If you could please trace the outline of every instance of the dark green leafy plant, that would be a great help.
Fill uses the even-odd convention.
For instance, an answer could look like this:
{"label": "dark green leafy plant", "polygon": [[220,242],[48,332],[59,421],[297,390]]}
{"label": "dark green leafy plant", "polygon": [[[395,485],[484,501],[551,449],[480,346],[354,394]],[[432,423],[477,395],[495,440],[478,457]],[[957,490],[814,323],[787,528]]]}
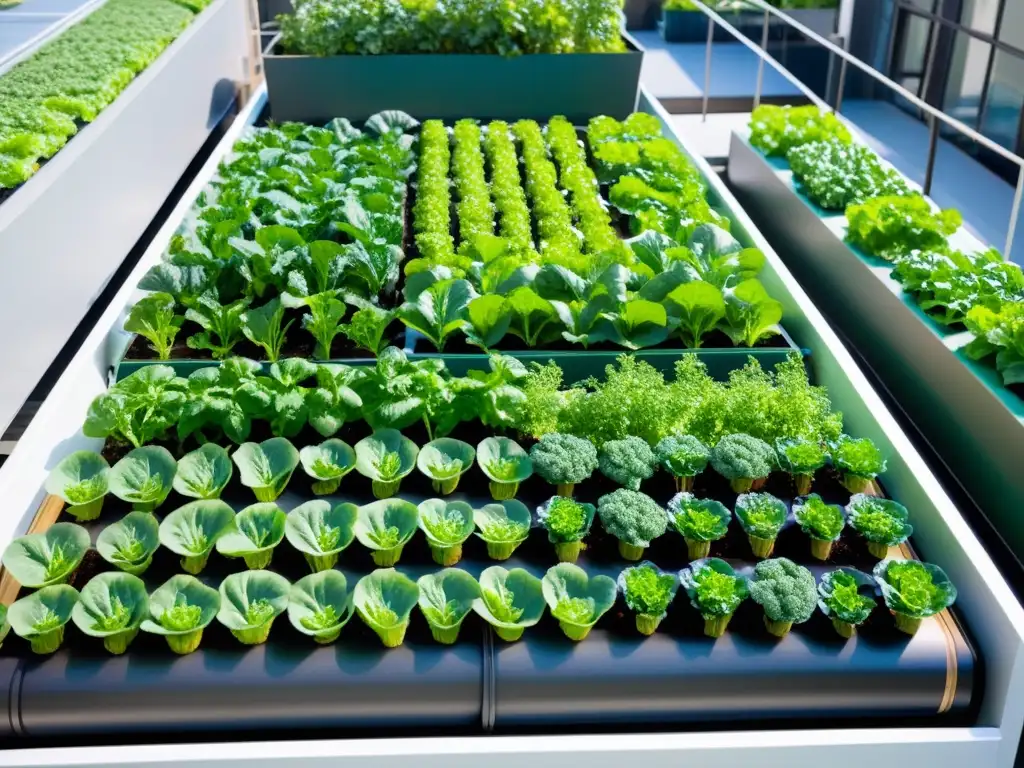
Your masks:
{"label": "dark green leafy plant", "polygon": [[168,360],[176,337],[184,318],[175,314],[175,300],[169,293],[155,293],[142,298],[133,306],[124,326],[126,331],[146,337],[160,360]]}
{"label": "dark green leafy plant", "polygon": [[906,541],[913,532],[913,527],[909,522],[909,513],[906,508],[894,501],[861,494],[852,496],[846,508],[850,526],[866,540],[869,553],[880,559],[884,559],[888,554],[889,548],[899,545]]}
{"label": "dark green leafy plant", "polygon": [[796,438],[792,439],[778,439],[775,443],[777,462],[780,469],[790,474],[793,480],[797,496],[805,496],[810,492],[813,482],[814,474],[826,464],[828,456],[820,445],[810,440]]}
{"label": "dark green leafy plant", "polygon": [[915,634],[924,618],[932,616],[949,607],[957,598],[957,590],[941,568],[932,564],[913,561],[903,561],[887,559],[878,563],[873,572],[887,606],[894,616],[897,628],[910,635]]}
{"label": "dark green leafy plant", "polygon": [[722,539],[726,534],[733,514],[717,500],[699,499],[689,492],[682,492],[677,494],[668,502],[668,522],[684,537],[687,547],[690,561],[708,557],[712,542]]}
{"label": "dark green leafy plant", "polygon": [[664,533],[667,526],[667,519],[665,511],[654,499],[642,493],[626,489],[620,489],[601,497],[598,502],[598,512],[603,526],[608,533],[618,539],[619,554],[627,560],[639,560],[651,541]]}
{"label": "dark green leafy plant", "polygon": [[817,591],[814,577],[809,570],[785,558],[776,558],[759,562],[754,569],[754,574],[750,584],[750,596],[764,608],[764,624],[772,635],[782,637],[789,633],[793,624],[805,623],[813,614],[817,601]]}
{"label": "dark green leafy plant", "polygon": [[700,612],[705,623],[704,634],[709,637],[716,638],[723,635],[736,609],[749,595],[748,579],[737,574],[729,564],[719,558],[709,558],[693,561],[690,566],[680,572],[680,582],[690,598],[692,606]]}
{"label": "dark green leafy plant", "polygon": [[178,421],[186,400],[186,381],[176,376],[173,367],[161,365],[152,365],[144,367],[111,386],[105,393],[96,397],[91,404],[83,426],[83,434],[93,438],[112,438],[123,441],[137,448],[163,437]]}
{"label": "dark green leafy plant", "polygon": [[818,587],[819,598],[818,605],[824,614],[830,618],[837,633],[844,638],[852,638],[857,626],[866,620],[876,605],[874,595],[864,594],[865,588],[872,584],[871,578],[860,572],[850,568],[841,568],[823,575]]}
{"label": "dark green leafy plant", "polygon": [[549,541],[554,545],[555,553],[559,561],[575,563],[581,551],[585,546],[583,540],[589,532],[596,512],[594,505],[579,502],[562,496],[554,496],[537,509],[538,522],[547,530]]}
{"label": "dark green leafy plant", "polygon": [[572,641],[582,641],[601,617],[615,603],[617,592],[616,582],[608,576],[600,575],[590,576],[581,568],[570,563],[561,563],[548,569],[542,580],[542,592],[553,617],[557,619],[564,634]]}
{"label": "dark green leafy plant", "polygon": [[222,359],[230,355],[233,348],[243,337],[242,325],[243,317],[251,302],[250,297],[243,297],[227,304],[221,304],[215,292],[207,291],[198,297],[188,308],[185,313],[185,319],[200,325],[204,330],[187,338],[188,348],[196,350],[209,350],[215,359]]}
{"label": "dark green leafy plant", "polygon": [[915,250],[944,249],[947,244],[947,237],[955,232],[963,222],[957,210],[934,211],[928,201],[920,195],[876,197],[861,204],[849,206],[845,211],[848,222],[847,241],[868,255],[892,261]]}
{"label": "dark green leafy plant", "polygon": [[258,308],[246,310],[241,317],[242,331],[246,338],[264,349],[267,359],[273,362],[279,359],[288,329],[294,321],[283,322],[284,318],[285,308],[279,299],[275,298]]}
{"label": "dark green leafy plant", "polygon": [[671,474],[675,482],[677,491],[687,492],[692,491],[694,478],[705,469],[710,459],[710,451],[703,443],[691,435],[669,435],[658,442],[654,449],[655,457],[659,465]]}
{"label": "dark green leafy plant", "polygon": [[863,493],[869,490],[878,474],[884,473],[886,466],[886,462],[880,451],[869,438],[854,439],[843,434],[831,449],[832,462],[836,468],[843,473],[843,484],[852,494]]}
{"label": "dark green leafy plant", "polygon": [[815,493],[792,505],[796,522],[811,539],[811,555],[821,561],[828,560],[833,545],[841,534],[846,522],[840,507],[826,503]]}
{"label": "dark green leafy plant", "polygon": [[674,598],[679,585],[679,576],[661,571],[654,563],[646,562],[624,569],[620,574],[617,581],[618,590],[623,593],[626,604],[636,615],[635,619],[637,630],[644,635],[652,635],[667,614],[667,608]]}
{"label": "dark green leafy plant", "polygon": [[748,537],[754,556],[758,558],[769,558],[773,552],[776,538],[787,518],[787,510],[784,503],[769,493],[746,493],[739,496],[736,502],[736,516]]}

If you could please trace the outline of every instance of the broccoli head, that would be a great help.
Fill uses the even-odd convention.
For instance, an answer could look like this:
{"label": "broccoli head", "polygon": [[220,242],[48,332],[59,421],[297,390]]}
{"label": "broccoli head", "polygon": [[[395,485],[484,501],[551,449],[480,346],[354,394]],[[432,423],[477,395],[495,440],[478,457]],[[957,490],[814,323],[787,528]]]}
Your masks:
{"label": "broccoli head", "polygon": [[531,449],[530,456],[535,470],[544,480],[559,487],[561,495],[570,495],[572,486],[589,478],[598,465],[597,452],[593,444],[588,440],[570,435],[558,433],[550,433],[543,436]]}
{"label": "broccoli head", "polygon": [[667,516],[665,511],[650,497],[642,493],[626,489],[620,489],[601,497],[598,503],[598,514],[606,531],[619,540],[621,554],[628,559],[637,560],[651,541],[664,533],[667,526]]}
{"label": "broccoli head", "polygon": [[774,634],[785,634],[793,623],[803,623],[811,617],[816,607],[818,595],[815,578],[809,570],[785,558],[777,558],[759,562],[755,567],[750,587],[751,597],[764,608],[767,628]]}
{"label": "broccoli head", "polygon": [[599,466],[601,473],[618,484],[635,491],[639,490],[641,482],[653,475],[656,462],[655,455],[645,440],[633,435],[620,440],[613,440],[604,444],[599,455]]}
{"label": "broccoli head", "polygon": [[731,434],[723,437],[712,451],[710,461],[715,471],[730,481],[733,490],[739,493],[745,493],[751,489],[753,481],[767,477],[775,467],[777,461],[775,451],[768,443],[746,434]]}

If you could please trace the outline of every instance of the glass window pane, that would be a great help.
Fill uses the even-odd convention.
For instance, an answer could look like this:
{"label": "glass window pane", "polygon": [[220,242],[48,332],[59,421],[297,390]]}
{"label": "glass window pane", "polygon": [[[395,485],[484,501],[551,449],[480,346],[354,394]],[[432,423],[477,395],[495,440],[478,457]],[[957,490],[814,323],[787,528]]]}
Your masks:
{"label": "glass window pane", "polygon": [[921,17],[907,13],[904,16],[904,24],[902,44],[900,51],[900,57],[897,63],[897,71],[909,73],[923,73],[932,23]]}
{"label": "glass window pane", "polygon": [[944,100],[944,111],[971,126],[977,128],[982,91],[984,87],[985,76],[992,45],[962,32],[957,32],[955,38]]}
{"label": "glass window pane", "polygon": [[1024,50],[1024,4],[1018,0],[1006,0],[1003,18],[1000,30],[999,39],[1004,42],[1019,49]]}
{"label": "glass window pane", "polygon": [[995,56],[993,70],[984,120],[981,129],[983,133],[1007,148],[1015,151],[1022,106],[1024,106],[1024,58],[997,49]]}
{"label": "glass window pane", "polygon": [[[964,0],[960,18],[962,26],[983,33],[990,35],[994,34],[995,26],[1000,0]],[[1011,5],[1014,0],[1007,0]]]}

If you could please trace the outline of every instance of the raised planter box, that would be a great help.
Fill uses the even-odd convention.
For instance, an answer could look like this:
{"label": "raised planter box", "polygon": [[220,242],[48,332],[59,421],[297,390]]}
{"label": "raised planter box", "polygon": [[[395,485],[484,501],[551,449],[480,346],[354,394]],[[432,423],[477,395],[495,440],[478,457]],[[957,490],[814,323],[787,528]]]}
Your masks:
{"label": "raised planter box", "polygon": [[603,114],[622,119],[635,110],[643,51],[627,36],[628,52],[613,54],[534,54],[511,57],[492,55],[454,54],[361,55],[322,57],[283,55],[279,38],[275,38],[263,54],[272,119],[321,123],[341,115],[357,122],[385,109],[399,109],[421,118],[544,119],[561,114],[574,121]]}
{"label": "raised planter box", "polygon": [[0,205],[0,282],[5,288],[0,320],[7,331],[0,340],[0,354],[15,375],[0,376],[0,433],[8,425],[124,259],[156,215],[172,189],[235,100],[236,86],[244,75],[242,60],[246,53],[245,17],[243,0],[216,0],[105,110],[23,186]]}
{"label": "raised planter box", "polygon": [[[728,174],[742,201],[770,240],[784,245],[788,265],[861,360],[896,401],[951,474],[988,519],[1019,561],[1024,561],[1024,400],[1003,386],[994,367],[968,359],[962,350],[973,337],[968,332],[952,333],[931,320],[889,275],[893,266],[881,260],[867,257],[845,244],[846,217],[822,211],[797,192],[785,162],[766,158],[738,134],[732,136]],[[956,234],[956,247],[979,251],[984,246],[962,231]]]}

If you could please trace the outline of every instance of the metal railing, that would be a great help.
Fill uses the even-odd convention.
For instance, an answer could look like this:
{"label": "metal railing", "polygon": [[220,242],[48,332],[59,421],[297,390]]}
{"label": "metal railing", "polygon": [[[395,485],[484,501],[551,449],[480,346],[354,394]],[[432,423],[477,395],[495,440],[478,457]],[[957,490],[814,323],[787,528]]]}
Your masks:
{"label": "metal railing", "polygon": [[[763,0],[744,0],[747,4],[763,11],[763,26],[760,46],[735,28],[701,0],[691,0],[694,6],[708,17],[708,32],[706,46],[702,119],[706,120],[710,87],[714,25],[718,25],[759,57],[756,89],[754,96],[754,108],[759,105],[763,88],[764,66],[767,62],[810,101],[821,109],[838,113],[841,108],[847,70],[850,64],[912,104],[926,115],[929,128],[929,145],[922,192],[926,195],[930,195],[937,154],[940,122],[1018,167],[1018,179],[1011,209],[1003,255],[1009,259],[1013,243],[1024,192],[1024,159],[1003,147],[974,129],[934,107],[872,67]],[[833,55],[841,60],[835,104],[831,105],[815,93],[767,52],[769,24],[772,16],[828,50]]]}

